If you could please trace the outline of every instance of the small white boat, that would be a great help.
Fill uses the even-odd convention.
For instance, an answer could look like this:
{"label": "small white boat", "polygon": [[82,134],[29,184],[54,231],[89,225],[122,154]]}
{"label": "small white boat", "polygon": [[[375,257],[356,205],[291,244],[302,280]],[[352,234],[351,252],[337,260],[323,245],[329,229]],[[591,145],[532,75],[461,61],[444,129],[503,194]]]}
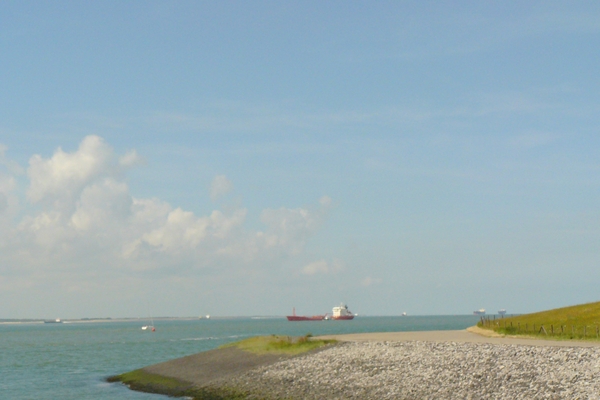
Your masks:
{"label": "small white boat", "polygon": [[141,329],[144,331],[148,331],[155,332],[156,330],[154,326],[154,323],[153,318],[154,317],[150,316],[151,321],[151,325],[142,326]]}

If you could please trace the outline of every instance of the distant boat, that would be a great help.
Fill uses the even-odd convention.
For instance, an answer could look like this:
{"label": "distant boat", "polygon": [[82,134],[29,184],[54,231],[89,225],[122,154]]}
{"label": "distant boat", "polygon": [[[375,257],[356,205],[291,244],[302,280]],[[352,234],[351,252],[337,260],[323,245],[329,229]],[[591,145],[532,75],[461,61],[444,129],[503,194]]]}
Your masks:
{"label": "distant boat", "polygon": [[294,306],[293,310],[293,314],[291,316],[287,316],[285,317],[290,321],[320,321],[326,319],[326,315],[305,316],[300,316],[296,315],[295,308]]}
{"label": "distant boat", "polygon": [[342,303],[340,306],[336,307],[333,308],[332,313],[333,311],[332,318],[334,320],[352,320],[355,316],[356,315],[352,314],[346,305]]}
{"label": "distant boat", "polygon": [[407,316],[407,314],[408,313],[404,312],[400,315],[405,316]]}
{"label": "distant boat", "polygon": [[52,320],[45,320],[44,323],[63,323],[63,321],[62,320],[57,318],[58,319]]}
{"label": "distant boat", "polygon": [[156,330],[154,326],[153,318],[154,317],[150,316],[151,321],[151,325],[142,326],[141,329],[145,331],[148,331],[155,332]]}
{"label": "distant boat", "polygon": [[477,310],[472,313],[475,315],[485,315],[486,312],[484,308]]}
{"label": "distant boat", "polygon": [[502,309],[498,311],[498,314],[504,316],[506,313],[506,309]]}

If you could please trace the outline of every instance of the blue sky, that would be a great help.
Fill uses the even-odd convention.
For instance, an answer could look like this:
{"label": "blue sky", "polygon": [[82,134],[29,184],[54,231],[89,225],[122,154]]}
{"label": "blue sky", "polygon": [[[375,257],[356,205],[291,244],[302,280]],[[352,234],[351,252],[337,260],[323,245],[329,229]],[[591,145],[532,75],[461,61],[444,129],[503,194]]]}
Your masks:
{"label": "blue sky", "polygon": [[478,308],[526,312],[598,300],[600,163],[599,102],[600,6],[594,2],[232,2],[77,2],[18,2],[3,2],[0,19],[0,318],[124,316],[155,315],[285,315],[294,307],[300,313],[325,313],[342,300],[354,311],[366,315],[466,314]]}

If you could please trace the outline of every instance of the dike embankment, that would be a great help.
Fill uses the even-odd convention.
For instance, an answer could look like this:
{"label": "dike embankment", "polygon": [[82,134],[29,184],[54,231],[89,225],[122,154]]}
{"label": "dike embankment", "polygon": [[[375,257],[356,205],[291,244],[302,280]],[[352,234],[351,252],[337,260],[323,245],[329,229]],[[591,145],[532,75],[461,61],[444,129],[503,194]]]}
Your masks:
{"label": "dike embankment", "polygon": [[132,389],[198,399],[414,399],[430,398],[443,399],[467,398],[522,399],[568,399],[575,398],[600,399],[600,343],[587,342],[553,341],[503,337],[498,335],[486,336],[470,331],[398,332],[338,335],[318,338],[336,339],[341,342],[296,356],[268,354],[259,355],[235,348],[217,349],[151,366],[112,379],[129,384]]}

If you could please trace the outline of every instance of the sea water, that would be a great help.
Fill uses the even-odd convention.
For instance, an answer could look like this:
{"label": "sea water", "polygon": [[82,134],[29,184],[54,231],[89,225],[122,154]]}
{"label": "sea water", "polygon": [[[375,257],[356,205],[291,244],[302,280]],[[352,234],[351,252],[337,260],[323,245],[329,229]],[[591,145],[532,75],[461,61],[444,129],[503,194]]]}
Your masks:
{"label": "sea water", "polygon": [[465,329],[479,321],[477,316],[413,316],[391,317],[359,317],[351,321],[312,321],[290,322],[283,318],[219,318],[191,320],[155,320],[156,332],[145,331],[141,329],[142,322],[116,322],[33,324],[0,324],[0,398],[13,400],[38,399],[98,399],[167,399],[164,396],[135,392],[118,383],[106,383],[106,377],[176,358],[216,348],[227,343],[258,335],[290,335],[295,336],[374,332]]}

